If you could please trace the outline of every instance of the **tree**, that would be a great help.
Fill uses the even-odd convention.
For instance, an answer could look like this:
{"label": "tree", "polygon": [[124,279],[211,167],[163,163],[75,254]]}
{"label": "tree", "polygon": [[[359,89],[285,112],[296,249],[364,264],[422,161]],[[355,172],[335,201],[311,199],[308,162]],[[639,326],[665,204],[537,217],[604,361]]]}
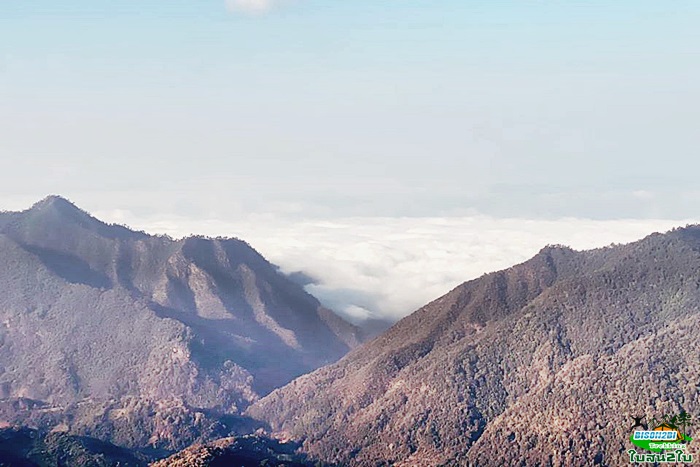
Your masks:
{"label": "tree", "polygon": [[687,426],[692,425],[692,419],[691,415],[684,411],[680,411],[682,412],[677,416],[677,422],[682,425],[684,438],[683,442],[685,442],[686,430]]}

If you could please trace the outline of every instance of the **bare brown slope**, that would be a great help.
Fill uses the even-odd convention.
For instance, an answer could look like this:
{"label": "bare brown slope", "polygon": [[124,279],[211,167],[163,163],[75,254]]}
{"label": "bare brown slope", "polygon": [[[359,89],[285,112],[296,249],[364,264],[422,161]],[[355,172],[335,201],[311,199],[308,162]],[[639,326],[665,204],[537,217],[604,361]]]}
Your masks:
{"label": "bare brown slope", "polygon": [[[307,452],[326,461],[360,465],[434,465],[447,464],[508,465],[523,459],[526,464],[583,465],[598,462],[616,466],[624,461],[625,437],[620,438],[619,424],[628,422],[627,415],[664,409],[698,411],[697,387],[690,383],[700,376],[697,354],[690,353],[675,366],[647,366],[646,356],[662,343],[672,344],[675,323],[686,322],[685,333],[698,331],[697,316],[700,299],[700,228],[693,227],[663,235],[656,234],[634,244],[579,253],[566,248],[547,248],[522,265],[470,281],[404,319],[384,335],[353,352],[335,364],[302,377],[266,397],[249,409],[249,415],[268,421],[279,435],[304,440]],[[587,373],[596,374],[601,384],[592,387]],[[550,454],[575,447],[575,452],[549,458]],[[523,430],[537,428],[534,436]],[[613,400],[611,388],[618,390]]]}

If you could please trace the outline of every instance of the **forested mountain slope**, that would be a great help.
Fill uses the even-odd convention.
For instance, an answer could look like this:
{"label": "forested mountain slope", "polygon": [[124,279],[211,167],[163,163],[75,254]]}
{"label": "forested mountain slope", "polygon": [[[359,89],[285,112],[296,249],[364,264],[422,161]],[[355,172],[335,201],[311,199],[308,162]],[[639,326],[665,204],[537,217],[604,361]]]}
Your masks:
{"label": "forested mountain slope", "polygon": [[354,351],[336,363],[299,378],[253,405],[247,414],[269,422],[277,436],[304,441],[304,450],[315,458],[344,465],[629,465],[631,416],[653,417],[682,410],[700,416],[700,227],[694,226],[654,235],[632,244],[581,252],[564,247],[548,247],[523,264],[469,281],[405,318],[380,337]]}

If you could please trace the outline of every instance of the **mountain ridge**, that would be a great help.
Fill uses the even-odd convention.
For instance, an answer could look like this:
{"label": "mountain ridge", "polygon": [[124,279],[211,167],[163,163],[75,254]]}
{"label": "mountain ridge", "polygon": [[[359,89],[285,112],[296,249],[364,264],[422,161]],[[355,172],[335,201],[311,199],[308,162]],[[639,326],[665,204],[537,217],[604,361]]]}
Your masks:
{"label": "mountain ridge", "polygon": [[[625,416],[699,410],[697,380],[700,370],[690,332],[700,332],[700,226],[690,226],[663,234],[653,234],[635,243],[580,252],[558,246],[546,247],[527,262],[464,283],[400,321],[388,331],[337,362],[296,379],[252,405],[245,413],[268,423],[279,438],[303,440],[305,452],[314,458],[343,465],[556,465],[628,464],[625,448]],[[691,351],[672,365],[667,354],[650,351],[677,338]],[[547,432],[548,422],[565,426],[566,430]],[[639,393],[656,394],[658,399],[637,397]],[[589,374],[597,374],[597,384],[591,382]],[[553,408],[560,413],[577,415],[556,417]],[[659,364],[648,366],[644,359],[651,359]],[[596,387],[596,393],[586,392],[586,387]]]}

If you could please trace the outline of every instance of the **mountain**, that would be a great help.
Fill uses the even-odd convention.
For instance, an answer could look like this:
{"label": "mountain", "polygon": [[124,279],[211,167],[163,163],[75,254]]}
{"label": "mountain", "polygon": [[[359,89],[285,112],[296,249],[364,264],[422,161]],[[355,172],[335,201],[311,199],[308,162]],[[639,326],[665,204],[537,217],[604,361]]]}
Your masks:
{"label": "mountain", "polygon": [[692,226],[663,234],[655,234],[632,244],[581,252],[558,246],[549,246],[523,264],[469,281],[402,320],[383,335],[355,350],[336,363],[299,378],[252,405],[246,414],[267,422],[276,437],[303,441],[304,451],[314,458],[343,465],[480,465],[630,465],[627,450],[635,447],[629,441],[635,417],[655,418],[683,410],[700,416],[700,226]]}
{"label": "mountain", "polygon": [[51,196],[22,212],[0,212],[0,409],[0,421],[46,428],[59,424],[68,424],[72,433],[92,436],[130,447],[183,448],[206,434],[225,436],[244,421],[239,416],[241,411],[264,395],[300,375],[337,360],[358,344],[358,330],[325,308],[298,285],[288,279],[243,240],[194,237],[179,240],[132,231],[125,227],[103,223],[61,197]]}
{"label": "mountain", "polygon": [[147,462],[125,449],[92,438],[73,436],[58,432],[44,435],[36,430],[26,429],[5,428],[0,430],[0,466],[7,467],[50,467],[59,466],[82,467],[145,467]]}
{"label": "mountain", "polygon": [[151,467],[190,467],[194,466],[209,467],[257,467],[261,466],[272,467],[311,467],[316,465],[308,461],[305,455],[297,454],[298,444],[287,442],[281,442],[254,435],[249,435],[236,438],[234,437],[219,440],[203,445],[196,445],[186,449],[167,458],[151,464]]}
{"label": "mountain", "polygon": [[234,466],[239,467],[310,467],[314,465],[307,461],[305,456],[297,453],[298,443],[284,443],[255,435],[225,438],[205,444],[197,444],[164,459],[149,464],[147,456],[92,438],[80,436],[73,436],[63,432],[53,432],[46,434],[28,428],[0,428],[0,467],[53,467],[57,466],[78,467],[176,467]]}

